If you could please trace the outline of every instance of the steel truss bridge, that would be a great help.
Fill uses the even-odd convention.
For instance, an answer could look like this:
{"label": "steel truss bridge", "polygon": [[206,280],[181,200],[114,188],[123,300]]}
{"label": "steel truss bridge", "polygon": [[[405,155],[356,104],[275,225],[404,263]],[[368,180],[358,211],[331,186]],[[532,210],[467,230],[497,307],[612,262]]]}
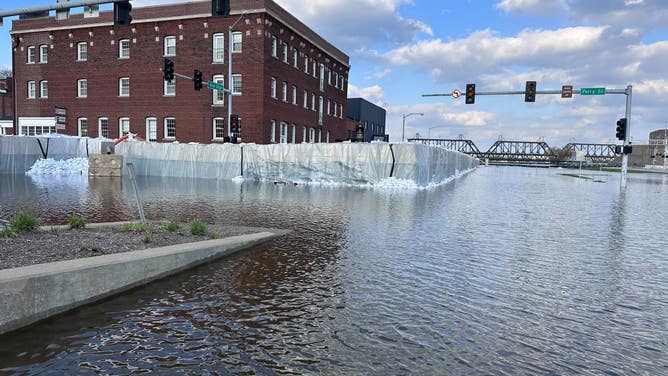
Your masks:
{"label": "steel truss bridge", "polygon": [[514,141],[497,140],[486,152],[481,152],[472,140],[462,139],[430,139],[414,138],[407,141],[441,147],[462,152],[483,160],[487,160],[493,164],[513,164],[530,165],[534,164],[545,165],[568,163],[572,161],[571,157],[575,156],[576,152],[584,152],[585,160],[598,164],[605,164],[615,161],[615,144],[570,143],[565,146],[560,154],[555,153],[546,142]]}

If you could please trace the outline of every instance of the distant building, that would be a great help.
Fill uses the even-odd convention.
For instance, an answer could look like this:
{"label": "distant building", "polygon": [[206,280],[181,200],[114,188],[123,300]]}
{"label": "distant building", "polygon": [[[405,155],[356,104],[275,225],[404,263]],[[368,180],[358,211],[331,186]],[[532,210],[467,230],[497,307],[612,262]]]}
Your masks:
{"label": "distant building", "polygon": [[13,134],[13,94],[12,81],[11,77],[0,79],[0,135]]}
{"label": "distant building", "polygon": [[389,137],[385,134],[386,110],[362,98],[347,98],[347,117],[355,121],[363,128],[364,134],[364,142],[369,142],[375,139],[379,139],[387,141]]}
{"label": "distant building", "polygon": [[[271,0],[231,0],[231,16],[212,16],[211,0],[132,9],[132,24],[125,26],[113,26],[113,12],[103,12],[91,17],[73,13],[67,20],[57,20],[53,17],[13,20],[11,31],[17,107],[17,133],[27,135],[56,131],[71,135],[115,138],[132,131],[148,141],[222,143],[229,137],[228,98],[224,92],[207,89],[207,80],[228,86],[229,27],[239,19],[232,34],[232,112],[240,117],[240,136],[243,142],[269,143],[332,142],[346,137],[346,106],[349,66],[349,57]],[[192,81],[178,77],[171,85],[163,80],[163,58],[173,60],[175,73],[192,76],[195,68],[203,72],[204,88],[196,92]],[[56,126],[54,107],[66,108],[65,124]]]}
{"label": "distant building", "polygon": [[660,129],[650,132],[649,137],[649,144],[652,145],[662,145],[666,144],[667,141],[668,143],[668,129]]}

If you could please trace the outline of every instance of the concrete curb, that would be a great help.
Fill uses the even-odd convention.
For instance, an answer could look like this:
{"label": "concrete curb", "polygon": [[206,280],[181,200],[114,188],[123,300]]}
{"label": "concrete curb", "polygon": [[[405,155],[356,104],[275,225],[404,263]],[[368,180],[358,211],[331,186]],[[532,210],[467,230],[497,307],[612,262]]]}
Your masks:
{"label": "concrete curb", "polygon": [[46,318],[175,273],[278,237],[291,232],[286,230],[272,230],[272,232],[262,232],[231,237],[107,255],[0,270],[0,334],[15,330]]}

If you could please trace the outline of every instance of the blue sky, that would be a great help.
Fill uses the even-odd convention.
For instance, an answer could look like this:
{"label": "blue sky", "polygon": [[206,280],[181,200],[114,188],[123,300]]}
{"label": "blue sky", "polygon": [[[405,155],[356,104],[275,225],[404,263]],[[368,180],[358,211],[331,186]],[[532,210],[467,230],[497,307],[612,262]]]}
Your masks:
{"label": "blue sky", "polygon": [[[615,142],[615,121],[624,114],[625,96],[615,95],[562,99],[556,95],[538,95],[536,103],[525,103],[522,96],[479,96],[474,105],[465,105],[463,99],[456,100],[450,97],[421,97],[427,93],[449,93],[454,89],[464,90],[466,83],[476,83],[478,91],[523,90],[526,79],[538,81],[538,90],[561,88],[566,83],[577,89],[584,87],[624,88],[631,83],[634,92],[631,132],[634,143],[646,143],[649,131],[664,128],[668,119],[668,68],[668,1],[660,0],[379,0],[274,0],[349,55],[351,62],[349,97],[362,97],[385,108],[387,112],[387,130],[393,142],[401,139],[403,114],[418,112],[426,115],[407,117],[405,137],[424,136],[454,138],[463,135],[485,150],[500,137],[506,140],[544,140],[552,146],[561,147],[569,142]],[[0,31],[0,66],[11,66],[10,21],[6,19]],[[0,8],[6,9],[55,3],[55,0],[30,0],[14,1],[0,0]],[[133,0],[133,7],[180,1],[166,0]]]}

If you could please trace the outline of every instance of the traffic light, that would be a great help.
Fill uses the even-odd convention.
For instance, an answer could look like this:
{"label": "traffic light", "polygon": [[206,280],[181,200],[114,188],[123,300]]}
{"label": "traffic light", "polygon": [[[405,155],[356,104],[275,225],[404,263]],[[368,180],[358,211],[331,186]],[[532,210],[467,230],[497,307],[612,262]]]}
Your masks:
{"label": "traffic light", "polygon": [[466,87],[465,100],[465,104],[474,104],[475,102],[475,84],[467,84]]}
{"label": "traffic light", "polygon": [[626,136],[627,119],[626,118],[622,118],[617,121],[616,132],[616,138],[623,141],[625,140]]}
{"label": "traffic light", "polygon": [[230,122],[231,132],[235,134],[237,134],[240,132],[240,128],[239,117],[237,114],[234,114],[230,115]]}
{"label": "traffic light", "polygon": [[132,17],[130,13],[132,6],[129,1],[125,1],[119,2],[114,3],[114,25],[128,25],[132,22]]}
{"label": "traffic light", "polygon": [[527,102],[535,102],[536,96],[536,81],[526,81],[525,92],[525,97],[524,101]]}
{"label": "traffic light", "polygon": [[163,69],[164,77],[164,81],[167,81],[171,83],[174,79],[174,63],[172,60],[168,59],[164,59],[164,65]]}
{"label": "traffic light", "polygon": [[228,16],[230,13],[230,0],[212,0],[212,16]]}
{"label": "traffic light", "polygon": [[202,73],[200,70],[196,69],[195,69],[193,73],[194,89],[194,90],[199,91],[202,87],[202,81],[203,81],[202,77]]}

